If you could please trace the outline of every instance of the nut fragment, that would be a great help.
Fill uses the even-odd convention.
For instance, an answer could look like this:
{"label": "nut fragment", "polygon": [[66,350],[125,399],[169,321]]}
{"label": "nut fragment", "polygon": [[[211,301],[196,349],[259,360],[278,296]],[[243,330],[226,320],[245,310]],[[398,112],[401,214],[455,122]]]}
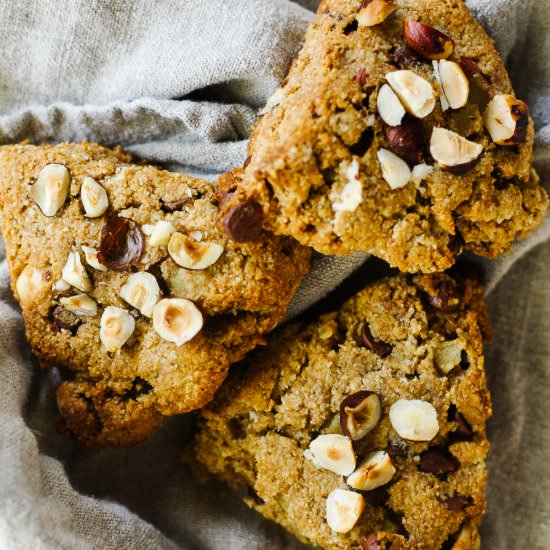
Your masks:
{"label": "nut fragment", "polygon": [[411,163],[416,164],[422,160],[426,151],[426,138],[424,128],[422,122],[416,118],[406,117],[402,122],[400,126],[390,127],[386,128],[386,135],[391,150],[400,157]]}
{"label": "nut fragment", "polygon": [[378,423],[381,417],[382,411],[382,406],[379,396],[375,393],[368,391],[360,391],[346,397],[342,402],[340,406],[340,422],[342,433],[354,440],[359,440],[366,436]]}
{"label": "nut fragment", "polygon": [[102,228],[100,248],[98,254],[98,260],[107,267],[114,270],[122,271],[136,265],[140,260],[144,250],[144,241],[143,236],[139,227],[133,220],[116,215],[109,218]]}
{"label": "nut fragment", "polygon": [[284,89],[280,87],[269,97],[267,101],[265,106],[259,111],[259,115],[264,115],[270,112],[282,102],[285,97],[285,93]]}
{"label": "nut fragment", "polygon": [[130,275],[125,283],[120,290],[120,296],[129,304],[141,312],[141,314],[147,317],[151,317],[155,305],[158,301],[160,297],[160,289],[156,277],[150,273],[146,272],[138,272]]}
{"label": "nut fragment", "polygon": [[112,352],[119,350],[128,340],[133,333],[135,328],[135,320],[127,310],[113,306],[107,306],[103,312],[100,323],[100,339],[107,351]]}
{"label": "nut fragment", "polygon": [[456,366],[460,365],[464,348],[463,344],[458,338],[451,341],[446,341],[437,345],[434,352],[434,358],[436,366],[445,374],[447,374],[453,370]]}
{"label": "nut fragment", "polygon": [[354,158],[345,169],[345,175],[347,182],[344,186],[342,191],[339,195],[337,200],[332,203],[333,210],[336,212],[345,211],[354,212],[362,201],[362,193],[363,191],[361,182],[359,179],[359,162]]}
{"label": "nut fragment", "polygon": [[258,202],[253,199],[249,199],[232,205],[224,215],[221,220],[221,225],[224,231],[230,238],[236,242],[247,242],[256,241],[260,238],[264,217],[263,208]]}
{"label": "nut fragment", "polygon": [[413,183],[418,184],[422,181],[434,171],[434,167],[426,164],[420,164],[414,166],[412,172],[412,179]]}
{"label": "nut fragment", "polygon": [[43,214],[48,217],[55,216],[66,200],[68,195],[70,184],[70,176],[66,167],[59,164],[52,163],[45,166],[40,172],[35,183],[31,187],[30,192],[32,198],[39,207]]}
{"label": "nut fragment", "polygon": [[380,116],[384,122],[390,126],[396,126],[400,125],[402,120],[406,113],[406,111],[396,94],[388,84],[384,84],[379,90],[377,98],[377,109]]}
{"label": "nut fragment", "polygon": [[353,489],[364,491],[370,491],[388,483],[394,476],[396,470],[388,453],[384,451],[377,451],[368,455],[365,459],[351,475],[347,477],[346,482]]}
{"label": "nut fragment", "polygon": [[484,115],[484,123],[492,139],[496,144],[504,146],[511,146],[525,141],[529,119],[529,111],[526,104],[510,95],[496,95],[489,103]]}
{"label": "nut fragment", "polygon": [[390,0],[364,0],[357,15],[357,20],[360,26],[364,26],[369,27],[377,25],[381,23],[397,9],[397,5]]}
{"label": "nut fragment", "polygon": [[397,95],[407,111],[418,118],[424,118],[432,112],[435,106],[436,100],[435,92],[431,84],[426,80],[410,70],[401,70],[388,73],[386,79],[393,90]]}
{"label": "nut fragment", "polygon": [[355,525],[363,512],[364,506],[364,499],[361,494],[345,489],[335,489],[329,494],[326,504],[326,519],[330,528],[336,532],[341,533],[349,532]]}
{"label": "nut fragment", "polygon": [[19,302],[23,305],[32,304],[32,302],[46,292],[50,290],[51,286],[51,282],[44,275],[50,268],[38,268],[28,264],[22,271],[18,277],[16,283],[16,291]]}
{"label": "nut fragment", "polygon": [[456,471],[460,466],[460,462],[445,447],[434,447],[429,449],[420,455],[420,461],[418,467],[420,471],[427,473],[431,473],[435,475],[441,475]]}
{"label": "nut fragment", "polygon": [[390,420],[392,425],[395,430],[402,438],[413,441],[429,441],[435,437],[439,430],[439,425],[436,411],[431,403],[421,400],[412,400],[400,399],[391,406],[389,413]]}
{"label": "nut fragment", "polygon": [[85,255],[85,259],[88,265],[89,265],[96,270],[106,272],[108,268],[100,263],[97,256],[98,252],[95,248],[83,245],[81,247]]}
{"label": "nut fragment", "polygon": [[62,270],[62,279],[74,287],[83,292],[89,292],[92,290],[92,286],[86,270],[81,261],[79,252],[73,249],[69,254],[65,265]]}
{"label": "nut fragment", "polygon": [[443,128],[435,127],[433,130],[430,145],[430,152],[433,158],[440,164],[442,168],[454,174],[463,174],[472,168],[479,162],[483,149],[482,145],[467,139],[454,132]]}
{"label": "nut fragment", "polygon": [[71,285],[62,279],[60,279],[54,283],[53,288],[58,292],[64,292],[70,289]]}
{"label": "nut fragment", "polygon": [[451,38],[434,28],[420,22],[406,19],[404,25],[404,35],[409,45],[420,55],[430,60],[436,60],[448,58],[452,53],[454,49],[454,44]]}
{"label": "nut fragment", "polygon": [[383,177],[390,187],[395,190],[404,186],[411,180],[411,171],[407,163],[395,154],[387,149],[380,149],[377,153],[377,157],[380,163]]}
{"label": "nut fragment", "polygon": [[192,339],[201,329],[203,325],[203,318],[201,313],[192,301],[185,299],[173,298],[171,299],[162,299],[153,307],[153,328],[161,338],[180,346]]}
{"label": "nut fragment", "polygon": [[393,349],[392,345],[387,343],[380,340],[375,339],[371,332],[370,327],[368,323],[364,323],[361,329],[360,338],[363,345],[374,353],[383,358],[389,355]]}
{"label": "nut fragment", "polygon": [[102,216],[107,210],[109,203],[107,194],[104,188],[91,177],[85,177],[81,186],[80,195],[81,201],[85,211],[86,217],[95,218]]}
{"label": "nut fragment", "polygon": [[459,286],[456,281],[450,278],[448,278],[438,282],[434,287],[426,291],[426,298],[429,304],[436,309],[445,312],[452,312],[458,310],[461,305],[462,294]]}
{"label": "nut fragment", "polygon": [[158,221],[153,227],[150,235],[149,244],[152,246],[163,246],[167,245],[170,239],[171,235],[175,232],[175,229],[171,222],[165,221]]}
{"label": "nut fragment", "polygon": [[305,458],[311,460],[316,467],[326,469],[340,475],[349,475],[354,471],[356,464],[356,458],[353,449],[351,439],[347,436],[335,434],[322,434],[313,440],[304,454]]}
{"label": "nut fragment", "polygon": [[465,106],[468,100],[469,94],[469,83],[468,79],[459,65],[452,61],[443,60],[439,61],[433,61],[434,74],[442,92],[440,99],[442,106],[442,110],[445,111],[449,108],[454,109],[459,109]]}
{"label": "nut fragment", "polygon": [[198,242],[181,233],[177,232],[172,234],[168,243],[168,252],[172,259],[180,266],[188,269],[197,270],[205,269],[218,261],[223,252],[223,247],[217,243],[207,242]]}
{"label": "nut fragment", "polygon": [[63,297],[59,300],[61,305],[71,312],[77,315],[88,316],[92,317],[97,315],[97,303],[92,298],[85,294],[78,294],[78,295],[67,297]]}

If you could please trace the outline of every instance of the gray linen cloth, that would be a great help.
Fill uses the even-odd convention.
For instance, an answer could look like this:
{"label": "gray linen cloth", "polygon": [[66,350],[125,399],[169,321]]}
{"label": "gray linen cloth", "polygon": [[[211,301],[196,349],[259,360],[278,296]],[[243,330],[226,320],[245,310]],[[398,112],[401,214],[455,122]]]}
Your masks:
{"label": "gray linen cloth", "polygon": [[[291,55],[299,48],[317,0],[262,0],[3,0],[0,4],[0,143],[29,139],[35,143],[86,139],[109,145],[121,144],[138,156],[209,178],[244,161],[247,137],[258,110],[285,75]],[[0,549],[230,549],[303,548],[290,535],[246,508],[239,499],[214,482],[201,487],[178,459],[178,450],[189,432],[189,417],[172,418],[154,437],[132,449],[86,452],[56,432],[53,387],[48,373],[40,372],[25,343],[22,319],[9,289],[9,276],[5,262],[0,263]],[[489,297],[496,337],[487,351],[487,366],[496,412],[489,426],[493,447],[490,455],[489,508],[482,530],[486,549],[550,548],[550,351],[546,320],[550,318],[550,227],[548,223],[498,262],[485,262],[489,275]],[[470,0],[470,4],[505,56],[519,96],[528,101],[537,124],[537,166],[544,181],[550,182],[550,0]],[[358,255],[345,259],[316,257],[314,269],[292,309],[294,315],[341,283],[366,257]],[[358,277],[372,277],[369,261]]]}

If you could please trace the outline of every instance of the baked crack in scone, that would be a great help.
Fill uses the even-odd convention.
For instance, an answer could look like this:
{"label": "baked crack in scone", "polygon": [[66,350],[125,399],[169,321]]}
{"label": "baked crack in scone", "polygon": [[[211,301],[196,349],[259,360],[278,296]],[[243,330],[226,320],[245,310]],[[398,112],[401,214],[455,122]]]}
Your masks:
{"label": "baked crack in scone", "polygon": [[[526,104],[515,98],[505,67],[489,37],[460,0],[324,0],[286,79],[267,105],[253,131],[243,183],[222,208],[221,226],[236,240],[252,239],[254,231],[235,231],[235,209],[250,212],[249,225],[255,223],[279,234],[289,235],[325,254],[346,254],[356,251],[370,252],[406,272],[440,272],[452,266],[463,248],[491,258],[507,252],[516,237],[524,237],[542,222],[548,198],[532,168],[534,129]],[[232,186],[231,177],[222,177],[221,186]]]}
{"label": "baked crack in scone", "polygon": [[218,209],[214,187],[208,182],[135,162],[119,148],[113,150],[93,144],[63,144],[55,146],[16,145],[0,147],[0,213],[14,293],[20,303],[31,347],[44,367],[58,367],[64,380],[57,390],[57,402],[67,430],[89,446],[126,446],[143,439],[162,423],[164,417],[197,409],[207,404],[228,373],[228,366],[264,340],[264,335],[279,323],[308,266],[310,252],[290,239],[262,234],[257,242],[243,245],[229,241],[216,227]]}
{"label": "baked crack in scone", "polygon": [[477,527],[485,506],[484,490],[488,444],[484,425],[492,410],[483,367],[482,344],[490,331],[480,284],[463,273],[399,276],[371,284],[338,310],[307,326],[291,325],[272,337],[267,348],[253,352],[228,378],[213,403],[201,412],[193,450],[201,466],[236,488],[245,487],[247,503],[268,518],[281,524],[303,541],[328,549],[471,549],[480,547]]}

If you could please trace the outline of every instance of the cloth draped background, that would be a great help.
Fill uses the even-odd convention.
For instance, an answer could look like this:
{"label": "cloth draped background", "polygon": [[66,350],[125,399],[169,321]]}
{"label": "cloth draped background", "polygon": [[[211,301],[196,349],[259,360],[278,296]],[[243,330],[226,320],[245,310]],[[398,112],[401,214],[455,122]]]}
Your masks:
{"label": "cloth draped background", "polygon": [[[291,58],[299,48],[317,0],[261,0],[133,0],[8,0],[0,3],[0,144],[28,139],[34,143],[89,140],[108,145],[120,144],[137,156],[210,179],[244,161],[247,137],[258,111],[283,78]],[[56,433],[53,385],[48,373],[40,372],[26,345],[21,316],[9,289],[9,277],[0,238],[0,549],[225,549],[305,548],[280,528],[262,519],[216,482],[200,486],[177,456],[189,433],[190,417],[173,418],[150,439],[131,449],[87,452]],[[487,369],[494,402],[494,416],[489,425],[492,448],[489,459],[488,512],[481,529],[486,549],[550,548],[550,392],[550,343],[546,330],[550,323],[550,222],[499,260],[483,263],[488,274],[488,298],[495,330],[495,341],[487,349]],[[519,96],[529,104],[537,125],[536,166],[547,188],[550,183],[550,0],[469,0],[469,5],[492,37],[506,61]],[[288,316],[296,315],[337,287],[368,258],[360,254],[345,258],[315,257],[314,266]],[[354,286],[384,270],[378,261],[368,260],[355,275]]]}

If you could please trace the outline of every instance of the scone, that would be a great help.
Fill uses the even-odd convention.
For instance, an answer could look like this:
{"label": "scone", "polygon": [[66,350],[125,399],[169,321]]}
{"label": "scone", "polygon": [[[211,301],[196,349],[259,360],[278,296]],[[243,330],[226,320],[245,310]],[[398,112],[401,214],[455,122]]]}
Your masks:
{"label": "scone", "polygon": [[[509,78],[493,43],[460,0],[324,0],[302,47],[281,87],[271,99],[255,127],[242,183],[222,208],[221,224],[229,235],[240,242],[258,236],[261,225],[278,234],[289,235],[325,254],[343,255],[356,251],[370,252],[406,272],[440,272],[452,266],[463,248],[491,258],[507,252],[516,237],[523,237],[540,224],[547,207],[547,196],[532,168],[534,129],[526,104],[514,97]],[[256,231],[235,231],[235,209],[245,225],[258,227]],[[222,187],[235,188],[230,176],[222,178]]]}
{"label": "scone", "polygon": [[478,525],[485,506],[484,490],[488,444],[484,425],[492,410],[483,367],[482,342],[490,331],[480,284],[460,274],[397,276],[370,285],[336,311],[307,326],[290,326],[272,338],[266,349],[256,350],[231,374],[211,405],[201,412],[193,450],[200,464],[210,473],[220,477],[234,487],[245,487],[246,502],[266,517],[281,524],[303,541],[327,549],[470,549],[479,547]]}
{"label": "scone", "polygon": [[119,148],[112,150],[95,144],[63,144],[55,146],[14,145],[0,148],[0,212],[14,294],[21,305],[30,346],[44,367],[58,367],[63,380],[57,391],[57,402],[67,430],[89,446],[126,446],[143,439],[162,423],[164,417],[197,409],[207,404],[228,373],[228,366],[265,339],[263,335],[282,321],[285,310],[308,266],[310,252],[292,240],[263,234],[257,242],[243,245],[228,241],[216,227],[218,209],[213,184],[181,174],[173,173],[145,164],[136,164]]}

